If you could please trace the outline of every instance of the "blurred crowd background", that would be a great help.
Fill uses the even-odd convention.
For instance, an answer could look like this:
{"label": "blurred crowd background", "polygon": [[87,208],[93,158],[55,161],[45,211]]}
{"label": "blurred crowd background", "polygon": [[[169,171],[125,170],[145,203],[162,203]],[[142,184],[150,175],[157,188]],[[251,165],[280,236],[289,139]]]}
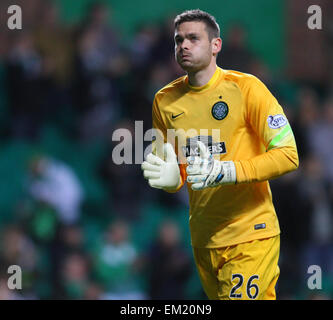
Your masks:
{"label": "blurred crowd background", "polygon": [[[220,24],[223,47],[217,62],[221,67],[254,74],[264,82],[277,98],[287,114],[296,138],[300,159],[300,169],[271,182],[273,197],[282,230],[280,264],[281,274],[277,289],[278,299],[333,299],[333,10],[332,1],[250,1],[226,3],[186,1],[181,5],[174,0],[162,5],[149,0],[140,2],[138,9],[131,1],[66,1],[34,0],[13,2],[5,0],[0,3],[0,291],[0,299],[205,299],[195,268],[190,243],[187,194],[185,189],[176,194],[169,194],[149,188],[142,176],[139,164],[115,165],[112,160],[112,151],[117,142],[112,141],[112,133],[118,128],[126,128],[134,133],[135,121],[143,121],[144,132],[151,127],[151,106],[154,94],[160,88],[183,73],[175,63],[173,53],[173,17],[184,9],[200,8],[213,14]],[[7,9],[10,4],[20,4],[23,15],[23,29],[15,31],[7,29]],[[323,17],[323,30],[310,30],[307,26],[307,8],[314,3],[321,6]],[[7,285],[9,265],[20,265],[23,281],[21,290],[9,290]],[[322,290],[308,290],[309,265],[320,265],[322,272]]]}

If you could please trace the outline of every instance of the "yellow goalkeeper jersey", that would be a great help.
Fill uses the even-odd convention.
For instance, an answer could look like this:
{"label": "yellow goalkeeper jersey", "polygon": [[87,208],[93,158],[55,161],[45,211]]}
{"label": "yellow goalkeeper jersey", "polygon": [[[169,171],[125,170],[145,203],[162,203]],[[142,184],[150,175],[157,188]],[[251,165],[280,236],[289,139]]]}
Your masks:
{"label": "yellow goalkeeper jersey", "polygon": [[290,126],[281,106],[262,82],[253,75],[217,68],[213,76],[207,84],[201,87],[194,87],[189,84],[187,75],[179,78],[164,87],[156,93],[153,104],[153,127],[160,130],[163,140],[173,144],[178,157],[182,180],[178,190],[186,183],[186,157],[198,153],[195,147],[197,139],[204,142],[216,159],[224,161],[234,161],[236,169],[237,183],[233,185],[225,185],[193,192],[189,183],[188,187],[190,208],[189,219],[192,247],[214,248],[228,246],[257,239],[271,237],[280,234],[279,224],[272,200],[272,196],[268,180],[294,170],[298,167],[298,155],[294,137]]}

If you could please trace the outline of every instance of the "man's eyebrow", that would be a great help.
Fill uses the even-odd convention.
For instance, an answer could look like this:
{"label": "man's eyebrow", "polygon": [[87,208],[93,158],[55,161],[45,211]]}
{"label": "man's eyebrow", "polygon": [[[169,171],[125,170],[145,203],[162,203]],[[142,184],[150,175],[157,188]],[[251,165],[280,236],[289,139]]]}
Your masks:
{"label": "man's eyebrow", "polygon": [[[192,32],[190,33],[185,34],[185,38],[193,37],[196,36],[196,37],[200,35],[197,33]],[[175,39],[178,38],[183,38],[183,36],[182,36],[177,33],[176,33],[174,37]]]}
{"label": "man's eyebrow", "polygon": [[197,36],[200,34],[196,33],[193,32],[191,33],[186,34],[186,37],[190,37]]}

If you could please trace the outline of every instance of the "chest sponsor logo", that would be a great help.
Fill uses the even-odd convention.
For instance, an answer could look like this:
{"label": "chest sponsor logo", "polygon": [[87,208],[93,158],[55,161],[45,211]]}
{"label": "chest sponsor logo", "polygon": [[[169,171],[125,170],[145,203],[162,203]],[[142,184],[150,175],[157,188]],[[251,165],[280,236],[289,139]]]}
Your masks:
{"label": "chest sponsor logo", "polygon": [[284,115],[280,114],[272,116],[273,115],[268,116],[267,122],[268,122],[269,127],[273,129],[277,129],[282,127],[286,125],[288,123],[287,119]]}
{"label": "chest sponsor logo", "polygon": [[195,156],[199,155],[199,151],[197,147],[197,141],[202,141],[208,148],[211,154],[224,154],[226,153],[226,149],[225,142],[213,142],[212,137],[210,136],[199,136],[192,138],[188,138],[187,141],[186,146],[183,147],[183,152],[185,157],[191,156]]}

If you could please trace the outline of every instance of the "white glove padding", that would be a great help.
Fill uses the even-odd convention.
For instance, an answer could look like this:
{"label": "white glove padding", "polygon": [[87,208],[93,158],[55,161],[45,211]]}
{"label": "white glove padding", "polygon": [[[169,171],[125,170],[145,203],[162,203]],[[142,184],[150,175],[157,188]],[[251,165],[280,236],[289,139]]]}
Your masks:
{"label": "white glove padding", "polygon": [[148,180],[149,185],[154,188],[175,190],[181,182],[179,166],[178,167],[177,157],[173,148],[170,143],[166,143],[163,145],[163,149],[165,157],[165,161],[155,155],[151,153],[146,157],[146,161],[142,162],[141,168],[143,171],[144,178]]}
{"label": "white glove padding", "polygon": [[201,190],[208,187],[215,187],[219,185],[232,184],[236,184],[236,170],[233,161],[221,161],[215,160],[203,142],[197,141],[199,152],[199,156],[191,156],[187,157],[188,165],[186,171],[188,175],[187,182],[192,184],[191,188],[194,190]]}

